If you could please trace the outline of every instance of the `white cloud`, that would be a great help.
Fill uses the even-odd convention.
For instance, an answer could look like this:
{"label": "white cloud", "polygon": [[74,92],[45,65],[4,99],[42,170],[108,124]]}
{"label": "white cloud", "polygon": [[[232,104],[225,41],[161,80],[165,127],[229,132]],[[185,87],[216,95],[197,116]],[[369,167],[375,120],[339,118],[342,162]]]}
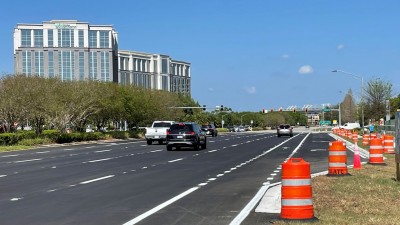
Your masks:
{"label": "white cloud", "polygon": [[245,87],[245,91],[250,94],[252,94],[256,93],[256,88],[253,86],[249,87]]}
{"label": "white cloud", "polygon": [[283,59],[288,59],[289,57],[289,55],[288,54],[284,54],[280,57]]}
{"label": "white cloud", "polygon": [[309,65],[305,65],[301,67],[300,67],[298,71],[300,74],[308,74],[313,73],[313,68]]}
{"label": "white cloud", "polygon": [[340,50],[344,48],[346,46],[342,44],[339,44],[337,47],[338,50]]}

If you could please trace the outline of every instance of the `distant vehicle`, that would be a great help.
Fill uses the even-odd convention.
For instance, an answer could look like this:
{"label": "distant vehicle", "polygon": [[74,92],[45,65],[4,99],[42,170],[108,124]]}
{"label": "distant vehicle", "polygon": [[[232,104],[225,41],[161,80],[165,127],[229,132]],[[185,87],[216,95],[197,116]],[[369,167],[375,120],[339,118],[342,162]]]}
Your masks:
{"label": "distant vehicle", "polygon": [[249,125],[245,125],[244,128],[245,126],[245,131],[252,131],[252,127]]}
{"label": "distant vehicle", "polygon": [[151,127],[146,128],[145,137],[148,145],[151,145],[153,141],[158,141],[159,144],[163,144],[164,141],[166,141],[167,131],[174,123],[174,121],[154,121]]}
{"label": "distant vehicle", "polygon": [[214,124],[210,124],[206,125],[202,125],[201,127],[201,130],[205,132],[207,136],[208,135],[212,135],[214,137],[218,135],[218,132]]}
{"label": "distant vehicle", "polygon": [[277,126],[277,136],[279,137],[284,136],[288,136],[292,137],[293,135],[293,131],[292,127],[288,124],[279,124],[281,125]]}
{"label": "distant vehicle", "polygon": [[360,129],[361,128],[360,124],[355,122],[356,123],[346,123],[342,126],[339,128],[342,128],[346,130]]}
{"label": "distant vehicle", "polygon": [[193,122],[186,122],[182,123],[176,123],[172,125],[167,131],[167,135],[166,142],[167,151],[171,151],[174,146],[179,150],[182,147],[193,147],[194,150],[199,150],[201,146],[201,148],[206,150],[207,144],[207,135],[203,132],[198,124]]}
{"label": "distant vehicle", "polygon": [[246,130],[244,126],[239,126],[237,130],[237,132],[245,132]]}

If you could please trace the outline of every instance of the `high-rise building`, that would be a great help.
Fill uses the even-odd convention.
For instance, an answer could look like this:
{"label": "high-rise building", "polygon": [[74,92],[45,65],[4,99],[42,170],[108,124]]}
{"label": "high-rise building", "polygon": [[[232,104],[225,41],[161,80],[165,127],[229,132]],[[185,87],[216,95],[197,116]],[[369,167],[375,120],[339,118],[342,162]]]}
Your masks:
{"label": "high-rise building", "polygon": [[29,76],[34,75],[47,78],[57,77],[64,81],[90,80],[118,82],[118,56],[118,36],[111,25],[90,25],[85,22],[79,22],[75,20],[54,20],[40,24],[18,24],[14,31],[14,66],[15,74],[23,74]]}

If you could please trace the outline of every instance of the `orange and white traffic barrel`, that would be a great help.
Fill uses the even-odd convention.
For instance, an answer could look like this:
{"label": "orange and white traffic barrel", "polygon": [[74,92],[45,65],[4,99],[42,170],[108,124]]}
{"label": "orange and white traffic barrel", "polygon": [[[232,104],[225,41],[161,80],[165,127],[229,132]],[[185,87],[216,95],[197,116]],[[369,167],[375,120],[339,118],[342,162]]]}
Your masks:
{"label": "orange and white traffic barrel", "polygon": [[369,135],[367,134],[363,134],[362,139],[362,144],[366,146],[370,145],[369,144]]}
{"label": "orange and white traffic barrel", "polygon": [[346,146],[344,142],[340,141],[333,141],[329,143],[329,147],[328,166],[328,174],[329,176],[336,175],[334,176],[341,175],[350,175],[348,174],[347,161],[347,157]]}
{"label": "orange and white traffic barrel", "polygon": [[358,140],[358,132],[353,132],[352,134],[352,138],[353,142],[357,142]]}
{"label": "orange and white traffic barrel", "polygon": [[370,133],[370,140],[377,138],[377,134],[375,133]]}
{"label": "orange and white traffic barrel", "polygon": [[303,220],[314,219],[314,214],[312,198],[312,188],[311,184],[310,163],[306,162],[301,158],[290,158],[288,161],[282,164],[282,176],[281,199],[281,211],[280,216],[282,219],[297,220]]}
{"label": "orange and white traffic barrel", "polygon": [[394,154],[395,153],[394,146],[394,137],[391,135],[384,135],[384,153],[390,154]]}
{"label": "orange and white traffic barrel", "polygon": [[368,164],[378,165],[382,165],[385,164],[383,158],[384,149],[382,141],[380,138],[370,139],[369,157],[369,161]]}

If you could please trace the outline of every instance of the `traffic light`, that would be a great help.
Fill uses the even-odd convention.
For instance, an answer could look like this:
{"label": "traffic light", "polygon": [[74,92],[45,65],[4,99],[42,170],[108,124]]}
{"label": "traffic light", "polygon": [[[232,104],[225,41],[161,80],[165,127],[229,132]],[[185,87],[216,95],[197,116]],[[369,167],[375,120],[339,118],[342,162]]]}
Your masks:
{"label": "traffic light", "polygon": [[206,105],[203,105],[203,109],[202,107],[203,111],[206,111]]}

